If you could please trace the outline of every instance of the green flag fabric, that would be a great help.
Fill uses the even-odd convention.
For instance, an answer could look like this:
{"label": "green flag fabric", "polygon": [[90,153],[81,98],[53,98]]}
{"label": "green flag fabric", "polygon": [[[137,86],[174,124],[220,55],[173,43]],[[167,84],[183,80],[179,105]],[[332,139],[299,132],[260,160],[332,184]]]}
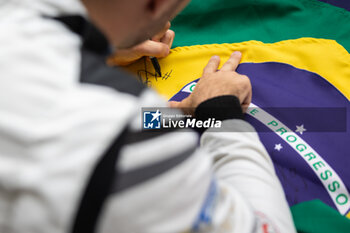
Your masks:
{"label": "green flag fabric", "polygon": [[174,19],[172,27],[176,33],[175,47],[203,44],[224,43],[233,43],[254,40],[260,41],[266,43],[272,43],[284,40],[293,39],[304,37],[331,39],[335,40],[350,52],[350,12],[344,9],[322,2],[315,0],[207,0],[203,1],[197,0],[193,0],[185,10],[178,16]]}
{"label": "green flag fabric", "polygon": [[301,203],[294,206],[291,209],[294,221],[297,228],[298,232],[303,233],[349,233],[350,225],[350,221],[345,217],[341,215],[336,211],[323,203],[319,200],[315,200],[307,202]]}

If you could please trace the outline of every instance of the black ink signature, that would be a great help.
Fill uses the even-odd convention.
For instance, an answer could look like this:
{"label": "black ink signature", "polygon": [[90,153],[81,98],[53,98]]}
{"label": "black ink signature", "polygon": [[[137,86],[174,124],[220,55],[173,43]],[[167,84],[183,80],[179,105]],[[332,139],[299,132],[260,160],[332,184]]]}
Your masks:
{"label": "black ink signature", "polygon": [[137,73],[139,80],[145,84],[146,86],[150,86],[151,82],[150,80],[151,78],[153,79],[157,82],[159,78],[161,78],[161,80],[167,80],[170,78],[173,71],[173,70],[170,71],[165,73],[162,77],[159,77],[157,73],[156,72],[152,73],[153,72],[148,71],[146,58],[144,58],[144,68],[142,69],[137,71]]}

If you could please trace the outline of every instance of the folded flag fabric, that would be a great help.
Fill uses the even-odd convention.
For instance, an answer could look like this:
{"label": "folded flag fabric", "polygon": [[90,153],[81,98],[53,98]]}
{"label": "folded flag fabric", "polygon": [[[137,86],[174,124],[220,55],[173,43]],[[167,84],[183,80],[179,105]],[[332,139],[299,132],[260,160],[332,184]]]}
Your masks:
{"label": "folded flag fabric", "polygon": [[[334,39],[346,49],[350,52],[350,12],[345,9],[331,5],[322,1],[314,0],[246,0],[242,1],[236,0],[208,0],[204,1],[192,0],[190,4],[172,23],[172,27],[175,31],[177,36],[174,42],[175,47],[204,44],[223,43],[233,43],[254,40],[260,41],[266,43],[272,43],[285,40],[306,37],[330,39]],[[327,0],[341,6],[350,8],[350,4],[348,0]]]}
{"label": "folded flag fabric", "polygon": [[[276,172],[283,186],[290,207],[317,199],[339,213],[339,217],[346,216],[350,219],[350,170],[348,166],[350,162],[349,150],[350,140],[350,53],[350,14],[347,1],[290,0],[247,0],[243,1],[221,0],[209,0],[205,1],[193,0],[186,10],[173,21],[173,28],[177,35],[174,48],[169,57],[160,60],[163,77],[157,77],[151,63],[146,58],[127,68],[133,72],[147,85],[154,88],[167,99],[180,101],[188,96],[194,89],[203,69],[212,55],[219,55],[224,62],[233,51],[241,51],[243,55],[241,64],[236,72],[250,76],[253,90],[252,104],[245,117],[257,130],[274,163]],[[307,223],[308,219],[298,218],[300,211],[294,214],[297,228],[302,232],[316,232],[303,230],[302,225]],[[308,205],[310,212],[315,207]]]}

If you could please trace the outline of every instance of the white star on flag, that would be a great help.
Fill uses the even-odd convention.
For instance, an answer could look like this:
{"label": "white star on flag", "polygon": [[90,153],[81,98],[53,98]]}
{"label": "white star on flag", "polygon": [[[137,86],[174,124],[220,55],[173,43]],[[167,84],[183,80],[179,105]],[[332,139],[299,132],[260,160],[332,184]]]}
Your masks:
{"label": "white star on flag", "polygon": [[297,130],[296,128],[296,132],[299,132],[302,136],[303,132],[307,131],[304,127],[303,123],[301,126],[296,126]]}
{"label": "white star on flag", "polygon": [[278,151],[279,151],[284,147],[280,144],[275,144],[275,148],[274,149]]}
{"label": "white star on flag", "polygon": [[157,119],[158,120],[161,115],[161,114],[158,109],[156,113],[153,113],[151,114],[153,117],[151,121],[152,122]]}

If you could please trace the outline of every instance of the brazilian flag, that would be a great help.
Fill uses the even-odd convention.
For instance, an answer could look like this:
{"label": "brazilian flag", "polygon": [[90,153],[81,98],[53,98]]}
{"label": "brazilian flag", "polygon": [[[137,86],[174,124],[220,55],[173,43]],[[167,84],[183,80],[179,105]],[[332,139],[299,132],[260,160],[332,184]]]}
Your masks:
{"label": "brazilian flag", "polygon": [[160,60],[163,77],[157,77],[150,62],[145,59],[136,64],[131,65],[128,69],[136,73],[148,85],[154,88],[167,99],[180,101],[188,96],[194,88],[209,58],[214,55],[219,55],[224,62],[235,51],[242,51],[242,62],[236,72],[247,75],[251,80],[253,91],[252,103],[245,117],[257,130],[262,141],[273,160],[276,172],[282,184],[295,221],[298,232],[333,233],[350,232],[350,53],[350,0],[193,0],[185,10],[173,20],[172,27],[177,34],[170,56]]}

